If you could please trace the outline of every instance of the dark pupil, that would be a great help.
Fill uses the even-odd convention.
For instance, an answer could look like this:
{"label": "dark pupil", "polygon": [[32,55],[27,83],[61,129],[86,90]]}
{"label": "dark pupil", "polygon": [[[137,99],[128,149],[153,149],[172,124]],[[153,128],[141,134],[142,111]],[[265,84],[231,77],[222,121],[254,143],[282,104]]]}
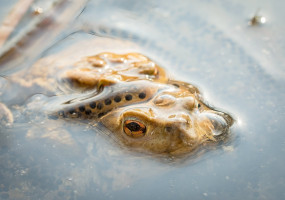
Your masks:
{"label": "dark pupil", "polygon": [[126,127],[131,131],[140,131],[141,129],[140,125],[138,123],[134,122],[131,122],[127,124],[126,123]]}

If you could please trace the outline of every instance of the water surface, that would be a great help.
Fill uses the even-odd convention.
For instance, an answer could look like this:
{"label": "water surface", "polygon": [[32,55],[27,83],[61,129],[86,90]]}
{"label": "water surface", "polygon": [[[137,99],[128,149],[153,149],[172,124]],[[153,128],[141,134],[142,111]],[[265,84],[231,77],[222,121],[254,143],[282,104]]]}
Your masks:
{"label": "water surface", "polygon": [[[10,128],[0,128],[0,199],[149,199],[283,199],[285,195],[284,189],[285,185],[284,156],[285,147],[284,128],[285,107],[283,102],[285,98],[284,26],[283,20],[285,16],[280,1],[235,1],[220,0],[196,1],[178,1],[174,3],[170,1],[131,1],[127,0],[113,1],[93,1],[87,2],[85,7],[59,35],[44,46],[29,50],[29,60],[19,65],[10,60],[1,74],[13,74],[16,68],[29,67],[39,58],[57,53],[78,42],[98,38],[113,38],[133,44],[132,48],[150,57],[177,77],[198,86],[210,103],[231,113],[237,121],[231,131],[231,140],[206,152],[188,158],[182,161],[162,160],[146,155],[139,155],[121,147],[111,140],[102,127],[94,127],[83,124],[75,124],[64,122],[65,129],[60,131],[60,135],[71,134],[73,146],[42,138],[37,137],[37,133],[43,136],[44,130],[53,131],[57,135],[59,130],[50,128],[57,127],[35,113],[24,114],[22,110],[15,107],[10,97],[1,97],[1,100],[7,103],[19,120]],[[258,9],[268,20],[264,25],[253,27],[248,25],[248,21]],[[24,100],[14,97],[20,105],[26,105],[32,100],[46,100],[46,95],[36,95]],[[1,7],[1,19],[4,12]]]}

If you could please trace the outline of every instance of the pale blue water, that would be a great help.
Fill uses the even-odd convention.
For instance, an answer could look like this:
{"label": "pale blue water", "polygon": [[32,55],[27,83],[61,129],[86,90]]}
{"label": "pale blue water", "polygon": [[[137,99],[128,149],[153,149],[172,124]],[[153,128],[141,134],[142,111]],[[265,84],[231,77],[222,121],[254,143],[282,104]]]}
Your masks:
{"label": "pale blue water", "polygon": [[[196,157],[190,157],[181,163],[161,161],[149,156],[133,154],[116,146],[98,127],[92,128],[83,125],[66,123],[65,127],[71,134],[76,143],[73,148],[48,140],[27,138],[25,133],[33,127],[36,133],[49,125],[42,124],[32,115],[25,117],[19,117],[18,123],[12,129],[0,129],[0,199],[54,199],[262,199],[285,199],[285,159],[284,155],[285,147],[284,126],[285,108],[285,64],[283,56],[285,52],[285,31],[283,5],[283,1],[228,1],[224,0],[192,1],[121,1],[89,1],[84,10],[62,34],[64,39],[55,44],[50,44],[51,48],[39,49],[30,56],[36,58],[56,52],[77,41],[99,37],[108,37],[127,40],[137,44],[143,53],[160,63],[177,77],[198,86],[210,103],[231,113],[237,121],[232,129],[232,140],[225,144]],[[267,18],[265,25],[254,27],[248,26],[248,21],[259,8],[259,13]],[[15,113],[21,115],[21,111],[14,110]]]}

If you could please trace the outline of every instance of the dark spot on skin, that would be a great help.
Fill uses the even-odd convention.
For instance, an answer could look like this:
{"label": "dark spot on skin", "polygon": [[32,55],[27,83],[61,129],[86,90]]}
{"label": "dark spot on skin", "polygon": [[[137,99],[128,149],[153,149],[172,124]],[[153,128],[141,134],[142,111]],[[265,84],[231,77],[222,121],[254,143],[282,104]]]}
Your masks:
{"label": "dark spot on skin", "polygon": [[119,102],[121,101],[121,97],[119,96],[115,96],[114,101],[118,103]]}
{"label": "dark spot on skin", "polygon": [[105,115],[105,113],[99,113],[98,115],[98,119],[99,118]]}
{"label": "dark spot on skin", "polygon": [[96,102],[92,102],[88,105],[93,109],[96,108]]}
{"label": "dark spot on skin", "polygon": [[92,113],[91,110],[87,109],[85,112],[86,115],[90,115]]}
{"label": "dark spot on skin", "polygon": [[98,103],[97,105],[97,109],[99,109],[99,110],[103,108],[103,104],[102,103]]}
{"label": "dark spot on skin", "polygon": [[199,102],[198,104],[198,108],[201,108],[201,104]]}
{"label": "dark spot on skin", "polygon": [[84,112],[85,110],[85,106],[83,105],[81,106],[79,106],[79,110],[80,112]]}
{"label": "dark spot on skin", "polygon": [[143,92],[139,94],[139,98],[142,99],[144,99],[146,96],[147,95]]}
{"label": "dark spot on skin", "polygon": [[132,100],[132,95],[129,94],[125,96],[125,99],[128,101]]}
{"label": "dark spot on skin", "polygon": [[70,109],[69,112],[71,114],[75,113],[75,110],[74,109]]}
{"label": "dark spot on skin", "polygon": [[111,99],[106,99],[105,101],[105,105],[110,105],[112,103]]}

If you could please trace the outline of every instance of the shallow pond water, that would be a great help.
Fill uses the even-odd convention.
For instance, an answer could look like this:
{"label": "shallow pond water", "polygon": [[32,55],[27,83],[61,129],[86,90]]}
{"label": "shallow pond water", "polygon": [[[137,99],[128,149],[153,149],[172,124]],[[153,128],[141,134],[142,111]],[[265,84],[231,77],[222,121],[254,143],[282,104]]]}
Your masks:
{"label": "shallow pond water", "polygon": [[[177,1],[174,5],[173,1],[98,1],[92,0],[76,11],[77,15],[70,18],[71,23],[60,31],[50,30],[53,36],[48,42],[40,37],[30,40],[44,42],[32,48],[25,46],[19,48],[23,53],[19,60],[8,59],[1,63],[1,73],[8,78],[0,81],[5,83],[0,92],[4,92],[10,76],[17,70],[31,66],[37,59],[64,51],[70,47],[79,46],[78,54],[86,47],[89,41],[113,38],[120,43],[128,43],[122,51],[135,50],[146,55],[164,67],[176,77],[198,86],[209,103],[232,114],[236,121],[231,130],[231,139],[219,146],[200,151],[196,154],[182,160],[167,158],[157,158],[146,155],[137,154],[117,145],[106,132],[103,127],[69,122],[56,122],[43,119],[40,114],[23,110],[21,106],[36,102],[46,101],[49,97],[46,93],[29,94],[13,91],[0,99],[12,109],[17,121],[11,128],[1,128],[0,135],[0,199],[171,199],[284,199],[285,176],[284,163],[285,139],[283,135],[285,126],[283,122],[285,115],[285,81],[284,38],[285,28],[283,24],[284,14],[281,9],[282,1],[235,1],[219,0],[197,1]],[[267,22],[259,26],[249,26],[248,22],[259,8],[259,14],[266,16]],[[46,131],[53,132],[56,138],[60,130],[62,143],[44,138]],[[65,129],[57,130],[57,123]],[[114,45],[114,49],[118,51],[119,45]],[[65,137],[67,133],[71,134],[72,138]]]}

